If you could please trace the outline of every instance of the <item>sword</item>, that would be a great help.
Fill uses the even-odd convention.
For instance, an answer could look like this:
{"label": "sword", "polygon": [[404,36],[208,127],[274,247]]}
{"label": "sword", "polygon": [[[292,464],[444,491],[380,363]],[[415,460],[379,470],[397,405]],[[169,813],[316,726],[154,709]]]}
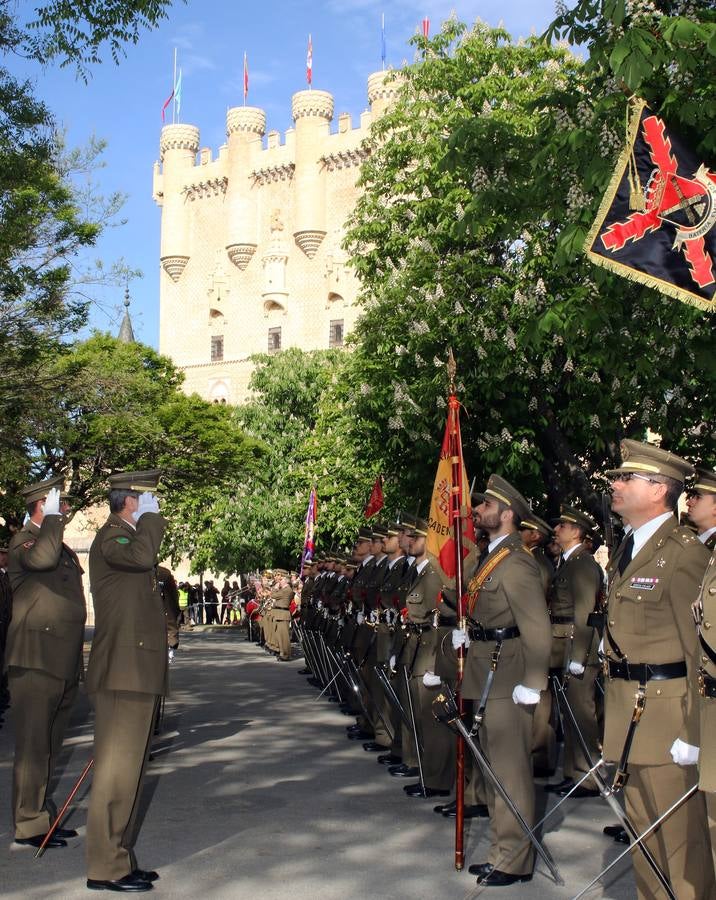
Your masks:
{"label": "sword", "polygon": [[454,696],[448,687],[446,696],[442,693],[437,696],[433,702],[433,711],[436,718],[459,732],[482,770],[504,802],[517,820],[525,835],[550,871],[556,883],[560,885],[565,885],[554,860],[539,840],[510,797],[478,743],[476,743],[460,717],[458,708]]}
{"label": "sword", "polygon": [[[649,849],[641,842],[637,843],[638,832],[628,817],[621,805],[616,799],[614,787],[610,785],[599,770],[601,767],[597,764],[594,768],[594,779],[600,794],[618,818],[633,841],[640,849],[653,873],[671,900],[677,900],[668,880],[662,871]],[[593,762],[589,749],[578,725],[575,715],[558,679],[553,675],[552,679],[559,704],[561,699],[584,755],[591,767]]]}
{"label": "sword", "polygon": [[410,677],[408,674],[407,668],[403,667],[403,672],[411,722],[413,736],[416,748],[416,754],[418,762],[419,777],[422,793],[426,794],[422,762],[422,757],[420,743],[417,731],[412,695],[410,684]]}
{"label": "sword", "polygon": [[[635,836],[633,844],[623,851],[604,869],[579,893],[571,900],[579,900],[583,896],[615,865],[628,853],[632,851],[634,845],[638,846],[642,849],[644,840],[664,821],[694,794],[698,789],[698,784],[695,784],[678,800],[664,813],[653,823],[639,835]],[[675,896],[669,887],[668,892],[671,897]]]}
{"label": "sword", "polygon": [[401,719],[408,729],[412,729],[412,724],[406,711],[390,681],[386,672],[383,666],[379,664],[373,667],[379,681],[385,692],[388,699],[401,717]]}
{"label": "sword", "polygon": [[95,759],[91,758],[83,770],[65,802],[44,838],[34,857],[36,859],[41,857],[44,853],[47,844],[50,840],[55,831],[59,826],[70,804],[76,795],[80,787],[93,765]]}

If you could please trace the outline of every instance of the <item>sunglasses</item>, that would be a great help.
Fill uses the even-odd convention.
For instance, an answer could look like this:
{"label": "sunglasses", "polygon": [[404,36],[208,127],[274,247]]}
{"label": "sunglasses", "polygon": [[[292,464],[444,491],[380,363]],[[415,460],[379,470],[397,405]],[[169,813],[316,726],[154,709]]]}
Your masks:
{"label": "sunglasses", "polygon": [[661,482],[642,474],[631,472],[624,472],[626,473],[613,475],[609,477],[610,484],[617,481],[621,481],[626,483],[636,479],[642,480],[654,484],[660,484]]}

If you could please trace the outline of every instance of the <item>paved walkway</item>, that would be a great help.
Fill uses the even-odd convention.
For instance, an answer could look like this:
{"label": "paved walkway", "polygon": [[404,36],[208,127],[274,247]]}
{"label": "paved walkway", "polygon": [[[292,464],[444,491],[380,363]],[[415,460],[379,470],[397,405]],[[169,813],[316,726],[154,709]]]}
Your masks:
{"label": "paved walkway", "polygon": [[[146,814],[137,849],[140,866],[159,869],[161,877],[152,896],[201,900],[245,898],[256,900],[337,900],[372,898],[379,900],[467,900],[478,895],[535,900],[571,899],[621,848],[601,835],[601,827],[613,820],[602,800],[571,801],[566,818],[557,813],[544,840],[559,864],[567,886],[558,888],[540,865],[531,884],[478,892],[474,877],[453,870],[453,825],[431,812],[434,802],[407,798],[401,788],[360,744],[344,739],[347,719],[296,674],[302,663],[279,664],[236,630],[185,634],[171,672],[172,696],[167,700],[163,733],[157,742],[145,789]],[[11,718],[0,732],[0,895],[9,900],[87,898],[83,840],[88,788],[67,823],[81,832],[66,849],[49,851],[36,862],[33,849],[13,847],[9,805],[13,743]],[[87,698],[82,695],[68,733],[55,800],[62,803],[91,753],[91,719]],[[589,899],[633,900],[635,894],[628,864],[620,863],[610,884],[589,893]],[[467,863],[485,861],[486,820],[465,823]]]}

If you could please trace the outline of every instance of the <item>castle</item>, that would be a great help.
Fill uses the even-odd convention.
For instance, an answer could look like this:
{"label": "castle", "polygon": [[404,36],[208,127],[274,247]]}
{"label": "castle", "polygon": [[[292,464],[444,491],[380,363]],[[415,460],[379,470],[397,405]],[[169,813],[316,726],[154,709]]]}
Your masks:
{"label": "castle", "polygon": [[356,320],[358,284],[341,247],[346,221],[356,204],[359,167],[367,152],[363,145],[371,125],[397,96],[398,83],[381,70],[368,78],[369,109],[361,115],[359,127],[353,129],[350,114],[339,114],[336,132],[330,131],[335,108],[330,92],[303,89],[292,96],[293,127],[283,135],[270,130],[263,145],[267,119],[263,109],[246,106],[228,109],[226,122],[227,140],[214,159],[210,148],[200,149],[200,129],[188,124],[167,124],[161,131],[160,159],[154,166],[153,197],[161,207],[160,352],[169,356],[185,374],[185,390],[215,402],[240,403],[247,398],[252,355],[296,347],[307,350],[341,346]]}

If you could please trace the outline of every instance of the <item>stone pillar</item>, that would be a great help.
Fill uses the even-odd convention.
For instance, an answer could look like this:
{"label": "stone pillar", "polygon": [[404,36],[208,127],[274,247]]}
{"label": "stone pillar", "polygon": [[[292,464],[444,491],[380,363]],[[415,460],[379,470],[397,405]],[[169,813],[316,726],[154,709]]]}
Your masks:
{"label": "stone pillar", "polygon": [[[379,118],[396,102],[401,85],[401,77],[392,70],[374,72],[368,78],[368,96],[373,122]],[[388,76],[392,76],[387,81]]]}
{"label": "stone pillar", "polygon": [[195,126],[183,124],[173,124],[162,127],[160,145],[160,159],[163,165],[162,190],[163,194],[162,207],[160,260],[163,267],[174,282],[178,281],[190,257],[189,234],[189,214],[186,195],[183,190],[190,170],[194,167],[200,139],[199,129]]}
{"label": "stone pillar", "polygon": [[304,90],[294,94],[292,100],[292,113],[295,124],[295,170],[294,174],[295,224],[294,238],[296,243],[309,259],[314,257],[326,234],[326,195],[325,174],[322,170],[320,159],[325,152],[326,140],[330,132],[330,123],[333,117],[333,97],[329,92],[314,90]]}
{"label": "stone pillar", "polygon": [[265,111],[254,107],[234,107],[227,111],[228,165],[227,171],[228,181],[226,198],[227,212],[226,234],[227,238],[226,250],[230,260],[242,271],[246,268],[256,249],[258,241],[258,220],[257,205],[249,175],[258,165],[266,123]]}

